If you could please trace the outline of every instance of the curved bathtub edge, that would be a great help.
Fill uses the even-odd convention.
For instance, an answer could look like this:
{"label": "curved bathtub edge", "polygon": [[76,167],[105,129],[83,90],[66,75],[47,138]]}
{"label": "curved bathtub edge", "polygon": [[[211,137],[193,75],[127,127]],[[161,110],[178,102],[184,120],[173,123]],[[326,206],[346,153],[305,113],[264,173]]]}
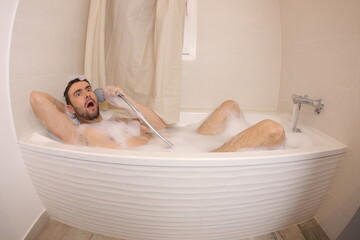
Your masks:
{"label": "curved bathtub edge", "polygon": [[193,167],[197,166],[202,167],[206,166],[211,167],[222,166],[224,167],[229,166],[263,164],[272,164],[276,163],[297,161],[307,159],[321,158],[326,156],[343,155],[347,147],[343,144],[335,140],[329,143],[325,146],[317,147],[313,147],[306,149],[293,149],[279,150],[257,151],[222,153],[190,153],[168,152],[152,152],[116,149],[109,149],[69,145],[54,141],[49,143],[40,145],[32,142],[27,138],[18,142],[22,151],[27,151],[59,156],[66,158],[76,159],[80,161],[88,161],[115,164],[157,166],[172,166]]}

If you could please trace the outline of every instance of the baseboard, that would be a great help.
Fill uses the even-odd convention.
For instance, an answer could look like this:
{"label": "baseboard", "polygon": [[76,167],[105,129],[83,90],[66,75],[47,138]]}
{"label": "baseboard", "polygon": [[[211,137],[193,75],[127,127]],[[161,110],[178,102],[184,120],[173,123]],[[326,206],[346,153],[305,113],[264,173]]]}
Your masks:
{"label": "baseboard", "polygon": [[23,239],[24,240],[35,240],[37,239],[41,232],[49,221],[50,219],[50,217],[46,210],[45,210],[38,218],[28,232]]}

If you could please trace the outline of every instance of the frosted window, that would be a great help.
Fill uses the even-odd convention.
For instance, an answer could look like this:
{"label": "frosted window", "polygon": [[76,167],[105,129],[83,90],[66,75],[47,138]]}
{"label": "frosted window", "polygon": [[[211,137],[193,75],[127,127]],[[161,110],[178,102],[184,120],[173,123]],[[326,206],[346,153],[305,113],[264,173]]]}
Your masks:
{"label": "frosted window", "polygon": [[196,58],[196,38],[197,16],[197,0],[186,0],[186,11],[184,29],[184,38],[182,58],[184,60],[195,60]]}

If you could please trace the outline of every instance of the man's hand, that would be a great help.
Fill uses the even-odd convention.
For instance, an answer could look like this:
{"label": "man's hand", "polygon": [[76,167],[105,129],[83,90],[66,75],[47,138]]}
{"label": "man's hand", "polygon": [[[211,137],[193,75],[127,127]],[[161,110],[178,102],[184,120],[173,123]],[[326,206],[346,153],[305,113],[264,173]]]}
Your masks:
{"label": "man's hand", "polygon": [[107,99],[107,97],[117,97],[118,92],[119,93],[123,95],[128,98],[127,95],[123,89],[119,86],[109,86],[103,89],[105,98]]}

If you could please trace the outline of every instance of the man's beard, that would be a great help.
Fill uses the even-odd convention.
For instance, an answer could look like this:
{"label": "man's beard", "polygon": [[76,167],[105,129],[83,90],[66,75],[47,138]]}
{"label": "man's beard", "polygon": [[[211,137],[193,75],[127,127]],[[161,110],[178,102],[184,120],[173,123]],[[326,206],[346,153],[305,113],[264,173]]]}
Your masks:
{"label": "man's beard", "polygon": [[100,114],[99,107],[98,105],[96,109],[96,111],[91,113],[90,113],[82,108],[81,109],[74,106],[73,107],[76,113],[76,116],[79,118],[87,120],[94,120],[98,118]]}

